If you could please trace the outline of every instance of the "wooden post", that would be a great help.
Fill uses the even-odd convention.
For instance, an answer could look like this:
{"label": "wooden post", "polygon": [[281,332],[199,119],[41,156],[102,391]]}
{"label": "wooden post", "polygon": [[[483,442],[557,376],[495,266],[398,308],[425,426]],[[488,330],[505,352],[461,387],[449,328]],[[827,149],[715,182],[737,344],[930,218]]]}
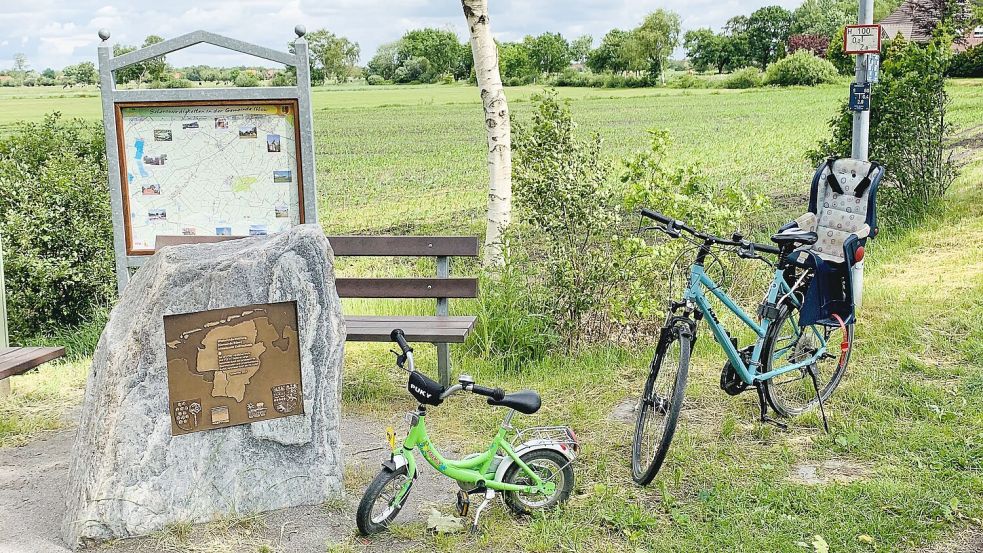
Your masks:
{"label": "wooden post", "polygon": [[[439,381],[443,386],[448,386],[450,382],[450,368],[449,347],[449,343],[436,343],[437,353]],[[445,256],[439,256],[436,258],[437,268],[437,278],[449,278],[449,257]],[[438,298],[436,316],[445,316],[449,315],[449,307],[447,298]]]}
{"label": "wooden post", "polygon": [[[9,347],[9,340],[7,322],[7,315],[5,291],[2,238],[0,234],[0,348],[4,348]],[[0,379],[0,397],[5,397],[9,395],[11,390],[9,378]]]}

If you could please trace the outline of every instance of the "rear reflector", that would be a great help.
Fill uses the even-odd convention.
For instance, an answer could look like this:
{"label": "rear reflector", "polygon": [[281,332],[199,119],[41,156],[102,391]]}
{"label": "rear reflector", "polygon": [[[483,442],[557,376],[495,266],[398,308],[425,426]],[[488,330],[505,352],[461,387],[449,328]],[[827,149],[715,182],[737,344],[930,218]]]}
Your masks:
{"label": "rear reflector", "polygon": [[864,257],[865,253],[864,247],[863,246],[859,246],[856,251],[855,254],[855,263],[858,263],[862,261]]}

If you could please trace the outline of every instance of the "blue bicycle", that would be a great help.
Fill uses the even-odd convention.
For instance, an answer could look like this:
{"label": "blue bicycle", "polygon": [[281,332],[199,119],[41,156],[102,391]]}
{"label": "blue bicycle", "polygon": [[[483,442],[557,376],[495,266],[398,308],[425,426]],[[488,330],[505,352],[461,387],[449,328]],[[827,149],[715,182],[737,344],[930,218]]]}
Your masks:
{"label": "blue bicycle", "polygon": [[[795,416],[819,406],[826,426],[823,403],[837,387],[847,366],[853,337],[853,314],[844,319],[834,313],[829,319],[815,322],[801,311],[816,273],[808,264],[796,262],[796,256],[818,242],[818,234],[789,226],[771,237],[776,246],[754,243],[737,234],[728,239],[699,232],[684,223],[650,210],[642,210],[642,215],[660,223],[652,228],[693,243],[696,253],[695,260],[690,267],[688,283],[681,299],[670,304],[665,324],[661,330],[656,350],[636,413],[636,425],[632,449],[632,477],[640,485],[650,484],[661,467],[674,434],[684,397],[692,346],[696,338],[698,323],[705,320],[715,340],[725,352],[727,360],[721,373],[720,386],[727,394],[736,395],[752,387],[758,392],[761,420],[785,427],[768,416],[768,405],[781,416]],[[713,259],[721,252],[733,253],[744,259],[760,260],[774,267],[774,278],[755,318],[743,311],[706,272],[708,258]],[[754,342],[742,348],[723,326],[709,303],[707,291],[757,335]],[[778,256],[774,263],[764,255]]]}

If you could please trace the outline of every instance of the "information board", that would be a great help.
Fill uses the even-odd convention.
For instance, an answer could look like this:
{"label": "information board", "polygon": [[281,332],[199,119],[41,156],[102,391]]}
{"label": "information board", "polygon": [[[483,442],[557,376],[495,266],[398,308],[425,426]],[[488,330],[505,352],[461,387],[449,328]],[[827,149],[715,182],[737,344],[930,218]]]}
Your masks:
{"label": "information board", "polygon": [[278,101],[178,102],[154,102],[135,104],[117,103],[117,129],[127,255],[151,254],[158,235],[263,235],[275,233],[304,222],[302,172],[298,170],[300,155],[298,106],[295,100]]}
{"label": "information board", "polygon": [[870,25],[847,25],[844,29],[844,52],[847,54],[879,53],[881,46],[881,29],[879,24],[872,24]]}
{"label": "information board", "polygon": [[164,316],[169,402],[172,436],[300,414],[304,414],[296,302],[280,302]]}

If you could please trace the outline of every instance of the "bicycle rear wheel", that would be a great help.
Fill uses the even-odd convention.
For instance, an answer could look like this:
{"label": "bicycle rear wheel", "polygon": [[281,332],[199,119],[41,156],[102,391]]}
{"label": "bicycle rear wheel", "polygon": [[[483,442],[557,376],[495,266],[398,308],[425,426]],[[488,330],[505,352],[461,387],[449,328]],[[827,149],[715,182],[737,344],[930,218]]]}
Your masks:
{"label": "bicycle rear wheel", "polygon": [[663,329],[644,389],[637,409],[636,424],[632,448],[632,479],[642,486],[649,484],[655,477],[662,465],[674,434],[684,395],[690,357],[691,340],[688,328],[679,325]]}
{"label": "bicycle rear wheel", "polygon": [[[786,305],[782,309],[777,319],[769,328],[762,353],[762,359],[767,361],[766,372],[810,358],[817,352],[822,343],[826,344],[828,350],[813,363],[821,398],[825,403],[839,384],[845,372],[852,348],[853,324],[833,327],[818,324],[799,326],[799,308]],[[782,416],[791,417],[805,413],[818,405],[816,389],[808,370],[809,366],[774,377],[764,382],[764,392],[771,407]],[[844,343],[848,346],[845,352],[840,351]]]}

